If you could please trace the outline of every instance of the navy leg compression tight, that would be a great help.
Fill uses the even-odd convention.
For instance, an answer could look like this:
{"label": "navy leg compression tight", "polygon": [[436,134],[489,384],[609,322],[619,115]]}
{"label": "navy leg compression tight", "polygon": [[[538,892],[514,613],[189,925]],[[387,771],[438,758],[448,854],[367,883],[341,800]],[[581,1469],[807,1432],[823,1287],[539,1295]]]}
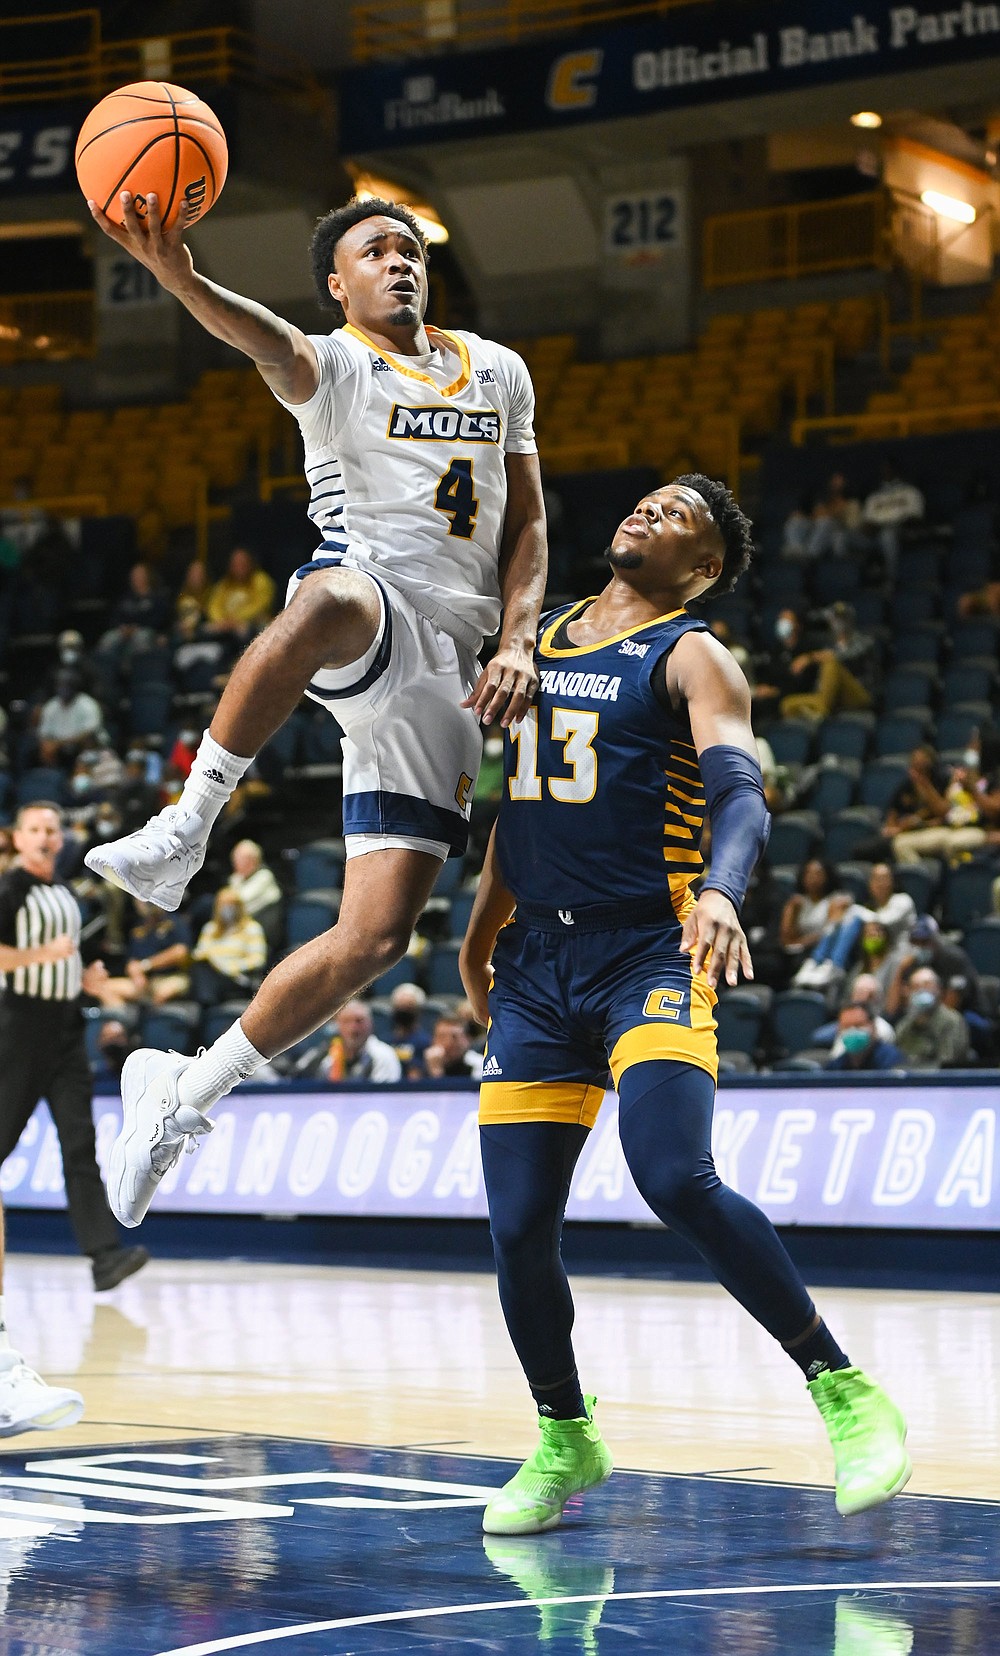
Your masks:
{"label": "navy leg compression tight", "polygon": [[[816,1319],[815,1309],[804,1283],[767,1217],[746,1199],[721,1183],[711,1155],[711,1125],[715,1091],[711,1076],[697,1067],[673,1062],[653,1061],[634,1065],[623,1074],[619,1090],[621,1140],[629,1169],[644,1199],[663,1222],[694,1244],[724,1287],[782,1344],[798,1341]],[[554,1386],[575,1370],[572,1346],[573,1304],[560,1253],[560,1234],[572,1173],[587,1136],[586,1128],[552,1123],[486,1125],[481,1130],[483,1162],[502,1307],[514,1347],[532,1387]]]}

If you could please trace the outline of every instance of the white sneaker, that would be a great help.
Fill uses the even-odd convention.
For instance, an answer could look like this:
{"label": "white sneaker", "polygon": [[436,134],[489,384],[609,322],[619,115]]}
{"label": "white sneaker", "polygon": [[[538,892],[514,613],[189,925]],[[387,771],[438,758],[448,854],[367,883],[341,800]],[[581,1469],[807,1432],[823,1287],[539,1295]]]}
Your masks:
{"label": "white sneaker", "polygon": [[145,826],[122,838],[93,848],[85,855],[86,866],[135,898],[151,902],[170,913],[178,908],[188,883],[204,862],[207,848],[208,828],[201,818],[176,806],[169,806],[149,820]]}
{"label": "white sneaker", "polygon": [[214,1125],[199,1109],[178,1103],[177,1078],[195,1059],[175,1053],[142,1048],[127,1058],[122,1071],[123,1127],[111,1150],[106,1181],[107,1195],[112,1212],[122,1225],[133,1229],[142,1222],[161,1178],[174,1166],[185,1149],[194,1152],[197,1137],[209,1133]]}
{"label": "white sneaker", "polygon": [[82,1417],[85,1403],[78,1393],[69,1389],[50,1386],[15,1353],[10,1353],[16,1361],[0,1371],[0,1437],[12,1436],[28,1430],[41,1429],[46,1430],[72,1426]]}

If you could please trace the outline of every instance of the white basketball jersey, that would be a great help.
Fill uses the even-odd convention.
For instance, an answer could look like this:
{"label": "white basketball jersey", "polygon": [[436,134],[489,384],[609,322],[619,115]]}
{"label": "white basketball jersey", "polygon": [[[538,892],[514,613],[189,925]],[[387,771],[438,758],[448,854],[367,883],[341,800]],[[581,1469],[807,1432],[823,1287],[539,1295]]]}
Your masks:
{"label": "white basketball jersey", "polygon": [[418,611],[474,650],[498,627],[500,612],[498,561],[506,504],[505,453],[534,453],[533,390],[524,362],[511,350],[473,334],[427,329],[432,351],[415,357],[386,353],[350,324],[329,335],[310,336],[319,360],[320,384],[306,404],[283,404],[296,416],[303,434],[306,476],[311,490],[309,514],[322,535],[325,550],[360,568],[370,567],[405,594]]}

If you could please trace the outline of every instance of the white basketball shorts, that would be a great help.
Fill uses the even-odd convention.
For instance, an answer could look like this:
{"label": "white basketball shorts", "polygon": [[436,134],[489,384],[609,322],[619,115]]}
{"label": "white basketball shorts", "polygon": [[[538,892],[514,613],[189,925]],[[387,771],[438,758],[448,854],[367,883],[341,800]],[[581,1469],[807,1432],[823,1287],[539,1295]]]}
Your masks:
{"label": "white basketball shorts", "polygon": [[[374,641],[362,658],[344,667],[317,671],[305,694],[329,710],[343,731],[343,825],[347,857],[385,848],[417,849],[446,859],[466,850],[472,799],[482,756],[482,734],[474,712],[460,705],[476,684],[481,669],[474,653],[417,612],[403,595],[368,571],[358,571],[371,580],[381,599],[381,622]],[[320,555],[290,577],[286,604],[307,574],[342,561]]]}

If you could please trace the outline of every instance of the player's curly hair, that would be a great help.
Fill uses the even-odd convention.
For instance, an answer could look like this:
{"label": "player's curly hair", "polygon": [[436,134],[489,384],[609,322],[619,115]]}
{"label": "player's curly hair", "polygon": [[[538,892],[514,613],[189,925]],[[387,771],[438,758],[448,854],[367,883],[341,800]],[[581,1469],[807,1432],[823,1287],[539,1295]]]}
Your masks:
{"label": "player's curly hair", "polygon": [[703,602],[732,591],[749,566],[753,555],[752,523],[739,506],[731,490],[722,482],[701,474],[684,474],[672,479],[673,483],[685,486],[697,492],[705,501],[724,541],[723,569],[714,584],[698,597],[697,602]]}
{"label": "player's curly hair", "polygon": [[331,211],[318,220],[310,245],[310,255],[318,302],[321,308],[335,312],[340,322],[344,321],[343,309],[330,293],[327,278],[334,268],[334,255],[337,244],[346,231],[368,218],[376,216],[391,217],[405,224],[421,247],[426,264],[428,253],[426,239],[411,211],[401,204],[375,197],[360,199],[355,197],[339,208]]}

